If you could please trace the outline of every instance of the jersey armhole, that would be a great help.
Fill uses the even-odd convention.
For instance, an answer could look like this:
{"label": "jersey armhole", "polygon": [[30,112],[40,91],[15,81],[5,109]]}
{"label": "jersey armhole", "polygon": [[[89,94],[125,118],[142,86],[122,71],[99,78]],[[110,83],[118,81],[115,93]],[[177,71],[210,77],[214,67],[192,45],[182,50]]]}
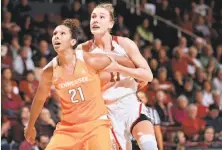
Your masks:
{"label": "jersey armhole", "polygon": [[113,36],[113,40],[118,44],[119,44],[118,40],[118,36]]}

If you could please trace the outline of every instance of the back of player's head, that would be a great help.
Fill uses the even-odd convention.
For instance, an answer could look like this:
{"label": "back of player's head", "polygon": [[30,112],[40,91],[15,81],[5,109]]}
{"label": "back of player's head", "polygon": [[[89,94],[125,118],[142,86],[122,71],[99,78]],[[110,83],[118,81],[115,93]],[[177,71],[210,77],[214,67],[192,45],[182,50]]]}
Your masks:
{"label": "back of player's head", "polygon": [[74,19],[65,19],[62,23],[61,25],[63,25],[69,28],[70,30],[72,39],[76,39],[77,41],[77,26]]}

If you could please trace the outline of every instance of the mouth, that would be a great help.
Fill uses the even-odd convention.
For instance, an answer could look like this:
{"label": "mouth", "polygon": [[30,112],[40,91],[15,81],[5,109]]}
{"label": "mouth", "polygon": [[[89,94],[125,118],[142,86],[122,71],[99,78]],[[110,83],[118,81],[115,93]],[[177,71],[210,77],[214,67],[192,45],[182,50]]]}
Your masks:
{"label": "mouth", "polygon": [[54,44],[55,46],[59,46],[61,43],[56,41]]}
{"label": "mouth", "polygon": [[92,29],[98,29],[101,28],[97,25],[93,25]]}

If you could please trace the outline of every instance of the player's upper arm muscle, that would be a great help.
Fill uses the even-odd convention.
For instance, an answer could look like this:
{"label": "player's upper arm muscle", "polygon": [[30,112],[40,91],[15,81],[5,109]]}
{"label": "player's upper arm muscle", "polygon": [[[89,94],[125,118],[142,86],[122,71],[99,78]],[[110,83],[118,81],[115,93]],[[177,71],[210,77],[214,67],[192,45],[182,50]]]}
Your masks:
{"label": "player's upper arm muscle", "polygon": [[149,68],[147,62],[141,54],[136,44],[131,40],[129,38],[119,37],[119,42],[120,44],[124,49],[127,53],[129,57],[134,63],[137,66],[135,67],[144,68],[146,69]]}
{"label": "player's upper arm muscle", "polygon": [[96,71],[100,71],[107,67],[111,62],[110,58],[109,58],[105,55],[104,54],[92,53],[85,52],[84,55],[84,59],[87,64],[88,65],[93,69]]}
{"label": "player's upper arm muscle", "polygon": [[38,87],[36,94],[36,98],[39,100],[46,100],[46,98],[47,98],[50,91],[50,90],[52,83],[52,77],[53,69],[51,61],[49,64],[44,67],[41,73],[40,79]]}

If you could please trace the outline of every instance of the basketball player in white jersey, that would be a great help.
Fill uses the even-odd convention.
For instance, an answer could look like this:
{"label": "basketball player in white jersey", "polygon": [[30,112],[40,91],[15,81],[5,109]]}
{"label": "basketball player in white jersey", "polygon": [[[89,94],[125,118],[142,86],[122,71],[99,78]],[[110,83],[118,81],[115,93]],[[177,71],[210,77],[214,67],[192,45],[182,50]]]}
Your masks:
{"label": "basketball player in white jersey", "polygon": [[110,55],[115,59],[120,59],[114,55],[125,56],[130,58],[137,68],[128,68],[120,65],[115,61],[104,70],[114,73],[105,73],[101,74],[101,79],[104,83],[108,82],[105,80],[112,78],[111,82],[103,86],[103,98],[108,109],[109,113],[109,117],[112,121],[113,129],[114,136],[119,146],[122,150],[131,149],[127,146],[130,140],[131,133],[137,141],[141,150],[156,150],[157,146],[152,122],[152,118],[148,112],[146,107],[140,102],[138,102],[136,94],[138,86],[138,84],[135,79],[139,82],[145,84],[152,81],[153,75],[146,61],[140,53],[138,48],[134,42],[128,38],[112,36],[110,32],[114,24],[113,8],[111,4],[99,4],[93,11],[91,15],[90,26],[91,31],[94,36],[94,39],[86,42],[78,46],[78,49],[83,49],[86,51],[93,53],[106,53],[109,57]]}

